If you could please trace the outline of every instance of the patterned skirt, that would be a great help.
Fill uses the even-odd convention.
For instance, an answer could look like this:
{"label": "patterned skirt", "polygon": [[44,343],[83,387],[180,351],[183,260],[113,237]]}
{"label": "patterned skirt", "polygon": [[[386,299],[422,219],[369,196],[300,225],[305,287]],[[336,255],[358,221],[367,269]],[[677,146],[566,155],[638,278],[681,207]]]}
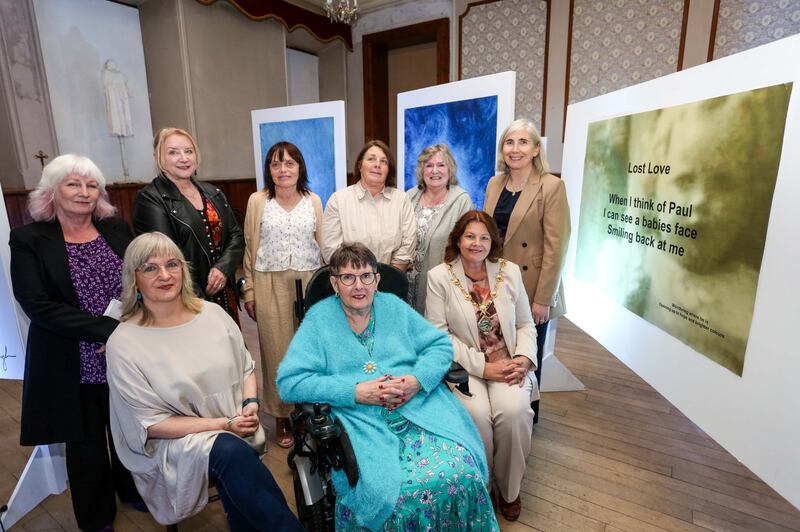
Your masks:
{"label": "patterned skirt", "polygon": [[[379,530],[383,532],[428,531],[496,531],[500,529],[486,488],[486,482],[469,451],[458,443],[427,431],[405,419],[401,414],[383,409],[383,413],[387,423],[400,440],[399,455],[402,479],[400,494],[393,512]],[[361,532],[367,530],[357,524],[354,513],[347,507],[336,502],[336,530]]]}

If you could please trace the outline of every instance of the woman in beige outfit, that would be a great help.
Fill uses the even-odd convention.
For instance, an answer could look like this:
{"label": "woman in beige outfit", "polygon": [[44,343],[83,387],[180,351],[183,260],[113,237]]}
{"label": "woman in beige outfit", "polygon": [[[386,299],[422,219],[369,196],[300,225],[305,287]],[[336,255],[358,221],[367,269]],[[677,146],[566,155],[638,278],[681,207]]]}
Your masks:
{"label": "woman in beige outfit", "polygon": [[[493,217],[504,240],[503,257],[519,265],[537,331],[537,380],[541,385],[541,366],[548,321],[566,313],[561,276],[570,235],[570,218],[564,182],[550,173],[540,137],[533,123],[526,119],[518,119],[511,123],[503,133],[498,149],[497,175],[491,178],[487,186],[483,209]],[[537,400],[533,406],[537,422],[539,405]]]}
{"label": "woman in beige outfit", "polygon": [[320,267],[320,229],[322,217],[321,199],[309,190],[306,166],[301,152],[294,144],[279,141],[268,150],[265,165],[266,188],[250,195],[245,220],[245,244],[244,266],[245,278],[244,298],[247,314],[258,323],[264,396],[264,410],[276,418],[277,443],[286,449],[292,445],[292,437],[288,430],[288,416],[292,407],[279,399],[275,384],[276,372],[297,326],[293,303],[295,299],[295,280],[300,279],[305,285],[315,270]]}
{"label": "woman in beige outfit", "polygon": [[455,392],[475,423],[483,441],[495,488],[499,489],[498,508],[507,520],[516,520],[520,514],[521,506],[519,494],[531,443],[533,415],[530,403],[540,396],[533,372],[536,368],[536,336],[529,303],[518,265],[501,258],[502,244],[496,227],[491,217],[484,212],[472,210],[466,213],[453,227],[445,253],[444,263],[432,269],[428,274],[426,317],[438,328],[449,333],[454,347],[454,359],[468,371],[471,397]]}

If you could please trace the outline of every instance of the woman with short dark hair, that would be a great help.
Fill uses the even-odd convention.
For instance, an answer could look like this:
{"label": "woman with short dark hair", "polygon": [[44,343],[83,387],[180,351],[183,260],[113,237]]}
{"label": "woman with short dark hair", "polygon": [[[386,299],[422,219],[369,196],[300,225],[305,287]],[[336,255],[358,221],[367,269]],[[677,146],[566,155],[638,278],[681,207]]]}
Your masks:
{"label": "woman with short dark hair", "polygon": [[417,230],[412,206],[403,192],[398,189],[394,158],[388,146],[380,140],[371,140],[366,143],[356,158],[354,173],[359,179],[357,183],[334,193],[329,199],[325,209],[322,228],[322,255],[324,261],[329,261],[330,257],[341,245],[361,242],[375,254],[379,262],[390,264],[405,272],[413,259],[416,246]]}
{"label": "woman with short dark hair", "polygon": [[444,263],[429,271],[426,316],[437,328],[450,334],[455,354],[454,359],[468,371],[471,397],[453,390],[471,416],[481,435],[492,475],[493,495],[499,491],[498,506],[506,520],[515,521],[521,513],[520,488],[530,450],[534,414],[530,402],[540,397],[534,373],[536,367],[536,334],[520,269],[517,265],[502,258],[503,252],[502,240],[493,219],[483,211],[472,210],[466,213],[456,224],[450,235]]}
{"label": "woman with short dark hair", "polygon": [[452,361],[452,346],[446,335],[435,328],[400,298],[376,290],[380,281],[375,254],[359,243],[340,247],[330,258],[331,282],[336,295],[313,305],[299,328],[277,373],[280,394],[287,401],[329,403],[335,416],[346,429],[358,463],[359,481],[351,488],[342,470],[332,472],[337,497],[335,523],[337,530],[451,530],[497,530],[497,523],[486,493],[485,464],[482,445],[469,416],[441,381]]}

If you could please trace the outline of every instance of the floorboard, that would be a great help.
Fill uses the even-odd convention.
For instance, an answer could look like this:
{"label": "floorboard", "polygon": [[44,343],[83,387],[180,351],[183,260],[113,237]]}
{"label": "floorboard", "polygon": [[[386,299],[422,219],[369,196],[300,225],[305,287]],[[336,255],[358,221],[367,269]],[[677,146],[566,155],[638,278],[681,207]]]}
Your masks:
{"label": "floorboard", "polygon": [[[588,389],[578,392],[544,393],[540,422],[534,430],[533,446],[522,491],[523,510],[519,520],[511,524],[498,515],[502,531],[606,532],[679,531],[781,532],[800,531],[800,512],[766,485],[676,409],[668,401],[600,345],[567,320],[561,320],[555,349],[560,360],[584,382]],[[0,380],[0,502],[7,501],[31,451],[18,445],[21,383]],[[77,530],[68,491],[45,500],[12,529],[22,531]],[[287,451],[272,444],[263,460],[275,477],[291,508],[295,510],[291,475],[286,463]],[[180,530],[213,532],[227,529],[222,503],[216,502],[178,526]],[[115,523],[118,532],[164,531],[150,516],[121,503]],[[242,314],[244,337],[258,365],[258,342],[255,324]],[[268,428],[274,427],[274,420],[263,414],[261,419]]]}

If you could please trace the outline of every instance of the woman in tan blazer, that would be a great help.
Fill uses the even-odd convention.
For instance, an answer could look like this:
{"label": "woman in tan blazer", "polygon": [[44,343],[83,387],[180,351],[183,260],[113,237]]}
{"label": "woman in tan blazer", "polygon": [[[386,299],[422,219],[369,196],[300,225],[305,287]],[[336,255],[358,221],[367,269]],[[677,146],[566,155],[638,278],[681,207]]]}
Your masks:
{"label": "woman in tan blazer", "polygon": [[[497,174],[488,182],[485,197],[484,210],[494,218],[504,242],[504,257],[520,266],[537,333],[537,382],[541,385],[541,366],[548,321],[565,313],[565,305],[561,283],[561,275],[570,235],[570,219],[565,187],[561,179],[549,173],[547,161],[538,131],[529,119],[517,119],[503,133],[498,148]],[[534,424],[538,421],[538,399],[533,405],[535,415]]]}
{"label": "woman in tan blazer", "polygon": [[495,487],[500,491],[499,507],[504,517],[511,521],[518,519],[521,508],[519,493],[530,448],[533,425],[531,402],[540,396],[533,372],[536,368],[536,335],[528,299],[519,266],[502,258],[502,244],[495,222],[483,211],[471,210],[461,217],[450,234],[443,263],[429,271],[426,310],[426,317],[437,327],[450,335],[454,349],[454,359],[468,371],[471,397],[455,392],[475,422],[484,444]]}
{"label": "woman in tan blazer", "polygon": [[275,381],[278,367],[298,325],[294,316],[295,282],[298,278],[305,286],[315,271],[321,265],[320,242],[322,207],[320,197],[309,190],[306,166],[301,152],[295,145],[287,142],[278,142],[269,149],[265,161],[265,189],[254,193],[249,198],[244,225],[245,240],[244,267],[245,283],[243,292],[246,310],[251,319],[257,321],[261,356],[261,369],[263,376],[264,410],[276,419],[277,444],[286,449],[294,443],[287,425],[292,406],[281,401],[277,391]]}

